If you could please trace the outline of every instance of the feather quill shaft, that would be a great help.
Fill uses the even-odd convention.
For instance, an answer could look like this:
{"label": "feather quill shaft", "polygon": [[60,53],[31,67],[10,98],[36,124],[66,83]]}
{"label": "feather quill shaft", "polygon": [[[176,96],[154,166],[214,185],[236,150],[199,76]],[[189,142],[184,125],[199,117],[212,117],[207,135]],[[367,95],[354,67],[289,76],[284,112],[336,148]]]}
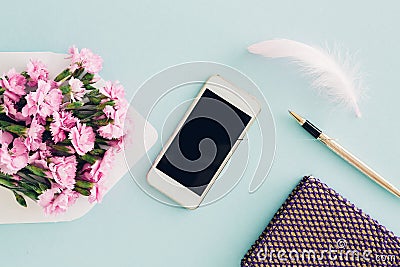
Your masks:
{"label": "feather quill shaft", "polygon": [[361,112],[359,106],[359,102],[362,90],[358,67],[351,64],[350,56],[346,54],[343,58],[339,53],[335,56],[321,48],[312,46],[296,41],[285,39],[275,39],[254,44],[248,47],[248,51],[254,54],[258,54],[270,58],[288,58],[301,66],[305,74],[312,78],[312,86],[317,89],[320,93],[325,94],[332,102],[341,102],[353,109],[357,117],[361,117]]}

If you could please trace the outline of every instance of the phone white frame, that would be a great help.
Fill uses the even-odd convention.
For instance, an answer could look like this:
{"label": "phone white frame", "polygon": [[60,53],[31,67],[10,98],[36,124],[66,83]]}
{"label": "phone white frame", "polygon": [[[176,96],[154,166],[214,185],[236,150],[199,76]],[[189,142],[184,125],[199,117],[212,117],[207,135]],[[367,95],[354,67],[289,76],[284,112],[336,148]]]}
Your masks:
{"label": "phone white frame", "polygon": [[[147,175],[147,180],[149,184],[182,206],[188,209],[196,209],[200,204],[223,169],[251,125],[260,111],[260,106],[256,98],[228,82],[218,75],[214,75],[208,79],[188,109],[174,132],[163,147],[150,169]],[[157,165],[182,127],[199,100],[203,93],[207,89],[208,89],[233,105],[251,117],[249,122],[214,175],[201,196],[198,195],[188,188],[179,183],[171,177],[156,168]]]}

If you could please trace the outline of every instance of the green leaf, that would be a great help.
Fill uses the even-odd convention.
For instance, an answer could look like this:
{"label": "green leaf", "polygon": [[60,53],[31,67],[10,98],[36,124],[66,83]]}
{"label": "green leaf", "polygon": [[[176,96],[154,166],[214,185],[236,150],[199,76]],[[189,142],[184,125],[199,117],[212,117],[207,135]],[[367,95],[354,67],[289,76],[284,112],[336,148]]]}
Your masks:
{"label": "green leaf", "polygon": [[93,156],[86,154],[79,157],[81,158],[81,159],[91,164],[94,164],[97,160],[97,158]]}
{"label": "green leaf", "polygon": [[0,172],[0,178],[9,179],[13,180],[11,179],[13,179],[12,175],[7,174]]}
{"label": "green leaf", "polygon": [[92,126],[104,126],[110,124],[108,123],[113,123],[113,120],[107,118],[105,119],[92,120],[91,122],[87,122],[87,125]]}
{"label": "green leaf", "polygon": [[96,137],[95,140],[95,142],[99,144],[103,144],[107,145],[109,144],[109,140],[99,137]]}
{"label": "green leaf", "polygon": [[88,96],[90,102],[94,104],[95,105],[96,105],[100,104],[101,100],[100,98],[96,97],[90,97]]}
{"label": "green leaf", "polygon": [[2,178],[0,178],[0,185],[2,185],[8,187],[15,187],[14,181],[13,183],[12,181]]}
{"label": "green leaf", "polygon": [[102,110],[106,107],[104,106],[110,105],[108,106],[113,106],[115,105],[115,101],[113,100],[109,101],[108,101],[101,104],[97,106],[98,111],[99,110]]}
{"label": "green leaf", "polygon": [[61,91],[63,95],[67,94],[71,92],[71,87],[68,85],[62,85],[64,86],[60,86],[59,88]]}
{"label": "green leaf", "polygon": [[46,172],[42,169],[38,167],[31,165],[26,165],[28,166],[23,167],[28,170],[34,174],[42,177],[47,177],[47,176]]}
{"label": "green leaf", "polygon": [[[98,111],[90,115],[80,116],[81,122],[89,122],[93,120],[94,118],[104,115],[104,112],[102,111]],[[74,114],[74,115],[78,115],[77,117],[79,118],[79,116],[78,114]]]}
{"label": "green leaf", "polygon": [[30,77],[28,73],[26,71],[22,71],[24,72],[21,72],[21,75],[25,77],[27,79]]}
{"label": "green leaf", "polygon": [[15,124],[5,121],[0,121],[0,128],[4,130],[9,132],[14,133],[20,136],[26,136],[27,132],[27,128],[24,126]]}
{"label": "green leaf", "polygon": [[93,86],[89,84],[87,84],[83,86],[88,90],[96,90],[98,89]]}
{"label": "green leaf", "polygon": [[74,152],[72,148],[68,146],[62,145],[51,145],[52,148],[58,151],[63,152],[69,154],[74,154]]}
{"label": "green leaf", "polygon": [[90,154],[96,156],[100,156],[104,155],[105,151],[104,149],[96,148],[98,149],[94,149],[89,152]]}
{"label": "green leaf", "polygon": [[17,202],[22,206],[25,207],[27,207],[27,204],[23,196],[19,194],[15,191],[13,191],[15,197]]}
{"label": "green leaf", "polygon": [[78,118],[81,119],[81,123],[82,122],[84,122],[82,119],[84,119],[91,116],[91,114],[85,114],[81,112],[80,113],[78,109],[76,113],[75,111],[73,115]]}
{"label": "green leaf", "polygon": [[89,84],[90,84],[94,77],[94,75],[95,74],[87,73],[82,77],[81,81],[82,81],[84,85]]}
{"label": "green leaf", "polygon": [[92,97],[97,97],[100,93],[99,94],[99,89],[97,89],[93,87],[93,90],[88,93],[87,92],[87,96]]}
{"label": "green leaf", "polygon": [[80,180],[76,180],[75,187],[77,187],[85,189],[92,189],[94,184],[94,183],[87,181]]}
{"label": "green leaf", "polygon": [[49,186],[46,185],[42,183],[39,183],[39,187],[43,193],[45,191],[50,188],[49,187]]}
{"label": "green leaf", "polygon": [[70,103],[65,106],[65,109],[74,109],[84,106],[84,103],[79,101],[74,102]]}
{"label": "green leaf", "polygon": [[76,69],[72,75],[74,78],[78,78],[84,71],[84,69],[82,68],[78,68],[80,69]]}
{"label": "green leaf", "polygon": [[4,129],[9,132],[14,133],[20,136],[26,136],[27,132],[27,128],[23,126],[19,125],[9,125],[11,126],[6,126]]}
{"label": "green leaf", "polygon": [[75,187],[74,190],[75,191],[85,196],[90,196],[90,190],[78,187]]}
{"label": "green leaf", "polygon": [[35,184],[29,183],[25,183],[27,182],[20,181],[20,183],[19,184],[24,188],[28,190],[34,191],[35,192],[39,194],[43,193],[42,192],[42,191],[39,187],[34,185]]}
{"label": "green leaf", "polygon": [[72,145],[71,140],[70,140],[67,138],[65,139],[64,140],[59,142],[58,144]]}
{"label": "green leaf", "polygon": [[20,191],[26,196],[32,199],[32,200],[36,200],[34,201],[38,200],[38,196],[40,195],[32,191],[26,190],[21,190],[23,189],[19,190]]}
{"label": "green leaf", "polygon": [[71,73],[69,69],[66,69],[58,75],[54,80],[56,82],[57,82],[61,81],[65,79],[71,75]]}

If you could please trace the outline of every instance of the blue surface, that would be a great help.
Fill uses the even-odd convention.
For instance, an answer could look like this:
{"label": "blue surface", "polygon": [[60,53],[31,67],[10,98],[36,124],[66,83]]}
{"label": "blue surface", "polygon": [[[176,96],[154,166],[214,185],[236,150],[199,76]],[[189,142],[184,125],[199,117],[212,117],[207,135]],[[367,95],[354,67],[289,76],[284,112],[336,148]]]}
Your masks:
{"label": "blue surface", "polygon": [[[64,52],[72,44],[90,48],[103,56],[105,63],[102,75],[109,79],[119,79],[128,89],[131,95],[138,86],[151,75],[170,65],[193,60],[208,60],[223,63],[241,70],[257,83],[268,99],[276,120],[277,138],[276,159],[266,183],[253,195],[246,190],[251,177],[245,177],[229,195],[214,204],[193,212],[161,205],[142,192],[127,174],[97,207],[82,219],[69,223],[26,225],[1,225],[1,254],[2,266],[140,266],[238,266],[240,259],[302,176],[312,174],[320,178],[400,236],[400,201],[373,183],[308,136],[287,114],[288,107],[306,116],[367,162],[395,185],[400,186],[398,163],[400,156],[400,129],[396,106],[400,97],[399,82],[400,59],[398,27],[400,6],[397,1],[387,1],[383,4],[360,1],[232,1],[85,1],[48,1],[34,2],[9,1],[2,3],[0,51],[47,51]],[[363,119],[356,119],[352,113],[336,107],[321,99],[310,90],[308,82],[298,74],[295,68],[279,60],[269,61],[247,53],[245,48],[255,42],[276,37],[283,37],[318,44],[338,42],[352,51],[357,51],[369,87],[368,96],[362,103]]]}

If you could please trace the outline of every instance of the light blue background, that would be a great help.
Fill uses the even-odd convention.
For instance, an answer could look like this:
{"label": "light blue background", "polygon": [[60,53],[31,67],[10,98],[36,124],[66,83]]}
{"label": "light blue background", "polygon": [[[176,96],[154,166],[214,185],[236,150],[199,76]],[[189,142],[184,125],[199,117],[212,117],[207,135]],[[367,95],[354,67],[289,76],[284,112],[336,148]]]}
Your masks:
{"label": "light blue background", "polygon": [[[191,212],[162,205],[145,195],[135,184],[129,175],[125,176],[106,197],[103,202],[81,219],[70,223],[19,225],[1,225],[1,266],[238,266],[241,258],[303,175],[312,174],[320,178],[400,236],[400,201],[373,183],[308,136],[287,114],[287,109],[291,108],[308,117],[371,165],[385,177],[399,187],[400,131],[397,103],[400,97],[400,56],[398,31],[400,8],[397,1],[327,1],[231,1],[7,1],[1,3],[0,51],[46,51],[65,52],[71,44],[90,48],[103,56],[105,63],[102,75],[109,79],[119,79],[129,89],[129,96],[151,75],[170,65],[193,60],[208,60],[223,63],[241,70],[257,83],[268,99],[276,121],[277,139],[276,159],[266,183],[252,196],[246,190],[251,177],[245,177],[227,197],[210,206]],[[351,113],[322,100],[311,91],[309,84],[293,67],[280,60],[268,60],[246,53],[246,47],[254,42],[277,37],[289,38],[315,44],[338,42],[351,51],[357,51],[369,90],[362,104],[363,118],[358,120]]]}

